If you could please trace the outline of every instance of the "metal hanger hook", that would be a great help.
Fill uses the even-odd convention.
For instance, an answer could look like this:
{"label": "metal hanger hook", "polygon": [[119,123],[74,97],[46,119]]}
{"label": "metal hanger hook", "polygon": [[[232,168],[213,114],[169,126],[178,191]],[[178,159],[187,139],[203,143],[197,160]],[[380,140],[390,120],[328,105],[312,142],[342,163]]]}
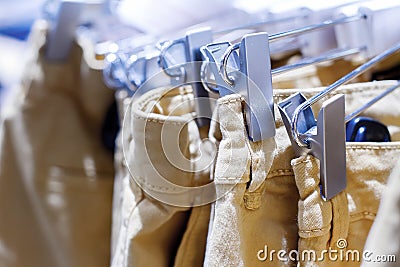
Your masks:
{"label": "metal hanger hook", "polygon": [[293,137],[295,141],[299,147],[309,147],[309,144],[300,138],[300,134],[299,134],[297,125],[298,119],[299,116],[302,111],[310,106],[307,102],[304,102],[296,108],[293,115],[291,128]]}
{"label": "metal hanger hook", "polygon": [[170,48],[176,45],[185,42],[181,39],[177,39],[179,40],[175,40],[167,42],[167,44],[162,45],[161,48],[159,59],[159,64],[162,69],[168,76],[173,77],[181,77],[185,75],[185,71],[183,67],[180,67],[180,73],[178,74],[172,73],[168,70],[170,69],[167,63],[166,57],[167,59],[167,53]]}
{"label": "metal hanger hook", "polygon": [[205,90],[210,93],[219,93],[219,90],[214,88],[210,87],[206,80],[207,79],[206,74],[207,63],[208,64],[212,64],[207,59],[206,62],[205,60],[201,66],[200,76],[200,80]]}
{"label": "metal hanger hook", "polygon": [[222,78],[225,82],[231,86],[234,84],[234,80],[229,77],[227,71],[227,66],[230,55],[236,50],[239,49],[240,45],[240,43],[236,43],[236,44],[231,45],[225,52],[221,62],[220,71]]}

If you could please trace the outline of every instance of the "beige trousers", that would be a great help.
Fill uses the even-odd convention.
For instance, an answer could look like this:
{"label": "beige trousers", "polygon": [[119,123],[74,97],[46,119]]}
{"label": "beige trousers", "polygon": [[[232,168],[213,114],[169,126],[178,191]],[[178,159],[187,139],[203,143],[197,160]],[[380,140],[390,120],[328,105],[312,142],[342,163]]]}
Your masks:
{"label": "beige trousers", "polygon": [[399,161],[389,177],[388,185],[383,193],[382,200],[376,219],[369,234],[365,248],[368,254],[366,256],[363,260],[363,266],[397,266],[400,259],[400,238],[399,234],[400,226],[400,177],[400,161]]}
{"label": "beige trousers", "polygon": [[69,58],[64,62],[48,62],[44,56],[47,32],[47,25],[43,22],[36,22],[30,37],[31,50],[30,57],[21,85],[16,90],[16,97],[1,122],[0,131],[0,266],[11,267],[95,266],[109,266],[109,253],[113,172],[112,157],[101,145],[101,128],[106,111],[112,101],[112,92],[103,85],[101,70],[92,69],[90,62],[84,59],[82,46],[74,44]]}
{"label": "beige trousers", "polygon": [[[274,139],[257,142],[248,141],[243,116],[243,103],[240,96],[232,95],[219,99],[216,111],[221,130],[216,132],[216,137],[222,133],[214,176],[217,190],[226,193],[215,204],[211,219],[204,266],[296,266],[299,262],[300,266],[360,266],[364,245],[377,212],[387,179],[400,157],[400,109],[394,108],[400,104],[400,91],[396,91],[367,110],[364,114],[378,119],[390,128],[393,143],[346,143],[347,174],[348,185],[345,191],[329,201],[323,201],[319,192],[319,164],[317,159],[311,156],[295,158],[289,140],[278,111],[275,112],[277,133]],[[346,113],[350,112],[395,83],[384,81],[343,86],[334,93],[344,93],[346,97]],[[275,90],[275,103],[279,102],[299,90]],[[301,90],[307,98],[319,92],[321,88]],[[309,253],[315,253],[318,258],[309,258]],[[312,107],[318,112],[320,103]],[[322,252],[331,251],[332,256]],[[275,150],[270,148],[276,146]]]}
{"label": "beige trousers", "polygon": [[169,89],[162,88],[153,90],[138,98],[130,101],[125,101],[125,115],[123,121],[123,126],[119,139],[118,157],[122,162],[116,162],[119,185],[115,184],[114,191],[115,216],[114,218],[112,266],[202,266],[204,257],[210,210],[210,205],[190,208],[190,196],[180,193],[178,189],[159,178],[164,178],[176,185],[185,186],[197,186],[207,183],[210,178],[210,174],[208,168],[199,168],[200,162],[196,160],[199,156],[200,132],[192,119],[193,107],[192,94],[189,88]]}
{"label": "beige trousers", "polygon": [[[185,87],[171,90],[160,88],[139,97],[126,106],[126,116],[122,133],[126,164],[121,197],[121,222],[112,266],[201,266],[296,266],[317,266],[334,265],[341,266],[360,265],[364,244],[376,214],[387,178],[400,156],[400,110],[386,108],[400,102],[400,95],[397,91],[367,110],[366,115],[376,118],[390,127],[393,143],[346,143],[348,185],[346,191],[326,202],[319,196],[319,163],[313,156],[295,158],[285,128],[277,110],[276,115],[277,135],[262,142],[249,142],[243,117],[243,98],[233,95],[219,99],[209,136],[219,147],[214,171],[201,173],[195,172],[201,133],[189,120],[194,116],[191,90]],[[157,180],[158,173],[175,184],[191,186],[207,183],[209,175],[213,178],[217,199],[212,205],[211,217],[209,221],[209,205],[192,208],[166,204],[163,195],[169,195],[172,199],[185,201],[173,185]],[[335,93],[344,93],[346,97],[346,113],[351,112],[393,84],[391,81],[354,84],[340,87]],[[299,90],[275,90],[275,102],[279,102]],[[192,166],[187,169],[171,155],[183,153]],[[343,259],[335,259],[335,255],[320,256],[324,250],[339,250]],[[306,97],[311,97],[323,88],[302,89]],[[314,253],[320,257],[308,259],[308,253]],[[318,103],[312,107],[317,111],[322,105]],[[344,262],[346,254],[349,260]],[[144,155],[153,160],[148,161]]]}

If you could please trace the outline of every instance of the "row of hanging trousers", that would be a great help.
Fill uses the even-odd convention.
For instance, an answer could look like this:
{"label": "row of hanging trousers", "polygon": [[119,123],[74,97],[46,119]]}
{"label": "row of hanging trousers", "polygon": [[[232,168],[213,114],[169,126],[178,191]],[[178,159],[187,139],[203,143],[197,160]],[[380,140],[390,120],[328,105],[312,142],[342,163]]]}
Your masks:
{"label": "row of hanging trousers", "polygon": [[[390,134],[391,142],[345,142],[347,184],[344,190],[327,200],[321,197],[320,159],[310,154],[296,155],[278,107],[274,105],[276,135],[253,142],[248,136],[249,125],[246,119],[246,99],[241,94],[229,94],[216,99],[209,127],[199,127],[196,123],[196,103],[193,89],[190,85],[164,86],[130,96],[125,90],[111,91],[103,81],[103,59],[96,58],[89,43],[74,41],[68,58],[62,63],[45,60],[45,52],[49,37],[49,24],[38,20],[33,27],[29,40],[31,50],[21,83],[15,90],[14,98],[2,118],[0,132],[0,267],[38,266],[76,267],[179,266],[394,266],[400,259],[400,210],[398,206],[400,199],[400,90],[395,90],[363,112],[363,116],[374,118],[386,126]],[[274,103],[280,103],[299,91],[307,98],[313,97],[356,66],[345,60],[338,60],[329,65],[313,66],[278,75],[272,80]],[[398,53],[352,84],[341,86],[323,100],[339,94],[345,94],[346,115],[399,83],[385,76],[379,81],[371,81],[389,69],[397,76],[396,67],[400,62]],[[119,130],[113,152],[104,145],[105,118],[115,100],[117,105]],[[316,114],[324,106],[320,100],[311,107]]]}
{"label": "row of hanging trousers", "polygon": [[[1,149],[0,156],[0,196],[0,266],[108,266],[109,254],[113,175],[113,157],[103,146],[99,137],[106,112],[113,99],[113,93],[103,84],[101,71],[93,68],[88,61],[84,60],[84,51],[79,45],[75,44],[67,61],[62,64],[48,62],[44,57],[48,28],[46,23],[40,21],[34,24],[29,40],[30,50],[22,81],[16,89],[16,94],[3,116],[0,138]],[[92,101],[95,94],[96,100]]]}
{"label": "row of hanging trousers", "polygon": [[[347,174],[348,182],[346,190],[329,201],[324,201],[320,195],[319,161],[313,156],[295,157],[282,120],[278,117],[276,121],[277,137],[261,142],[249,142],[244,121],[243,98],[239,95],[231,95],[219,99],[214,114],[215,119],[220,125],[212,125],[208,135],[219,148],[213,172],[204,171],[204,157],[212,158],[214,152],[205,145],[199,161],[198,144],[201,136],[208,136],[195,126],[186,125],[188,114],[193,112],[194,107],[190,105],[190,90],[161,88],[142,96],[134,103],[125,107],[126,119],[118,150],[127,155],[127,166],[118,166],[114,190],[114,204],[119,203],[117,217],[113,222],[113,266],[248,266],[295,266],[299,261],[301,266],[359,266],[366,240],[384,194],[389,175],[393,172],[393,181],[399,178],[393,170],[399,161],[400,148],[396,140],[396,129],[392,135],[393,143],[346,143]],[[208,184],[213,177],[215,189],[221,196],[211,204],[190,208],[175,207],[161,202],[151,196],[164,195],[176,203],[188,203],[186,199],[175,200],[180,193],[177,188],[157,179],[158,173],[175,184],[190,187]],[[394,85],[394,80],[351,84],[342,87],[337,91],[346,95],[346,111],[352,112],[368,99]],[[327,257],[320,261],[297,260],[296,254],[283,256],[281,260],[272,251],[298,251],[300,259],[303,251],[315,251],[319,258],[329,248],[338,251],[359,251],[360,259],[343,256],[341,260],[332,260]],[[395,105],[400,96],[398,91],[369,110],[367,114],[398,130],[398,111],[387,112],[386,107]],[[178,142],[186,157],[180,160],[165,157],[160,151],[172,157],[180,152],[163,147],[163,142],[169,143]],[[299,89],[283,89],[274,91],[274,99],[279,101],[298,91]],[[198,175],[177,169],[176,164],[184,166],[184,159],[191,159],[194,169],[198,168]],[[300,89],[307,97],[319,92],[321,88]],[[397,243],[394,233],[390,233],[385,241]],[[145,187],[150,196],[144,192],[138,184]],[[371,247],[380,238],[371,239]],[[385,231],[385,226],[376,235]],[[396,208],[389,211],[397,213]]]}

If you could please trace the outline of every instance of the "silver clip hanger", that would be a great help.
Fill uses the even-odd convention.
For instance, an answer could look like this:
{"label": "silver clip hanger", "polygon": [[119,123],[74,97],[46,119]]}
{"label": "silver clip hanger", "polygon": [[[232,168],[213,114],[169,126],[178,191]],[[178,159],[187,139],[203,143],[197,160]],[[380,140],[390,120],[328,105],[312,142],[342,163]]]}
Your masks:
{"label": "silver clip hanger", "polygon": [[[209,124],[209,118],[211,118],[211,110],[210,103],[203,100],[209,97],[208,90],[199,82],[195,82],[201,80],[201,65],[196,63],[201,61],[199,48],[212,42],[213,36],[223,34],[231,31],[281,23],[291,21],[303,16],[303,14],[299,14],[296,16],[292,16],[271,20],[252,23],[231,28],[227,30],[212,32],[210,28],[201,28],[188,32],[184,38],[183,38],[168,42],[162,46],[160,56],[160,66],[168,76],[175,77],[184,77],[183,80],[192,82],[195,98],[203,98],[202,101],[195,101],[195,109],[198,117],[197,122],[200,127]],[[174,66],[170,66],[167,62],[168,51],[174,47],[179,45],[185,50],[186,58],[184,62],[179,63]],[[187,71],[182,67],[184,64],[188,67]],[[229,84],[232,85],[228,78],[225,82],[229,81]],[[186,63],[191,62],[191,64],[186,64]],[[189,75],[188,78],[184,76]]]}
{"label": "silver clip hanger", "polygon": [[[212,32],[210,28],[202,28],[193,30],[187,32],[184,38],[173,41],[162,47],[159,59],[160,66],[168,76],[175,77],[175,76],[182,77],[183,81],[191,85],[192,86],[195,99],[196,121],[199,127],[209,125],[209,122],[212,116],[211,106],[207,99],[209,97],[208,93],[204,88],[200,78],[201,68],[201,63],[202,59],[201,57],[200,48],[205,45],[212,42],[213,38]],[[169,50],[177,44],[182,44],[184,50],[185,58],[184,62],[180,62],[174,66],[169,67],[166,61]],[[171,72],[171,68],[176,71],[173,73]],[[178,68],[177,74],[175,73]]]}
{"label": "silver clip hanger", "polygon": [[65,60],[69,54],[73,41],[75,38],[77,26],[85,22],[94,20],[94,17],[100,13],[103,6],[103,1],[99,0],[89,2],[80,0],[61,0],[59,8],[54,23],[53,28],[50,32],[46,52],[46,57],[51,60]]}
{"label": "silver clip hanger", "polygon": [[273,108],[272,80],[267,77],[270,77],[271,67],[268,42],[268,33],[257,33],[246,35],[242,38],[239,48],[240,48],[239,55],[235,53],[233,58],[231,58],[230,65],[232,66],[234,79],[232,83],[228,84],[224,81],[219,71],[219,65],[226,49],[230,46],[229,42],[206,45],[200,49],[205,60],[203,70],[203,74],[207,67],[214,75],[218,93],[222,96],[235,93],[243,96],[246,103],[246,119],[249,138],[254,141],[258,141],[275,136],[275,124]]}
{"label": "silver clip hanger", "polygon": [[324,102],[316,120],[310,107],[301,113],[298,122],[298,127],[301,132],[301,136],[307,139],[307,147],[298,146],[295,142],[291,127],[293,115],[299,105],[305,103],[306,99],[301,93],[297,93],[278,104],[282,119],[287,130],[296,156],[300,156],[310,154],[319,159],[320,164],[321,196],[327,201],[345,189],[346,185],[345,123],[344,120],[345,115],[344,96],[340,95],[335,96]]}
{"label": "silver clip hanger", "polygon": [[[337,49],[329,52],[318,57],[310,58],[306,58],[301,61],[294,64],[281,67],[277,69],[271,70],[270,56],[269,51],[269,43],[275,40],[298,35],[311,31],[343,23],[347,23],[365,18],[361,16],[355,16],[353,17],[343,18],[336,20],[331,20],[318,24],[292,30],[288,32],[276,34],[268,37],[266,33],[267,38],[258,38],[256,42],[265,42],[265,44],[257,43],[255,45],[256,39],[253,40],[251,53],[254,57],[252,63],[246,62],[250,57],[242,57],[239,59],[235,51],[243,48],[243,41],[232,45],[228,42],[212,44],[206,46],[201,49],[206,62],[211,63],[209,68],[215,79],[217,86],[216,90],[209,86],[206,80],[205,67],[202,70],[202,77],[205,89],[212,91],[217,92],[222,96],[233,92],[238,93],[244,96],[250,107],[258,107],[254,110],[262,110],[259,108],[263,98],[250,97],[254,89],[250,89],[249,85],[243,85],[242,78],[237,81],[232,78],[234,71],[228,76],[227,66],[230,62],[230,67],[235,69],[239,66],[248,66],[253,69],[250,73],[247,69],[240,69],[241,73],[249,75],[254,75],[255,77],[250,76],[246,79],[252,81],[256,84],[263,84],[258,88],[265,88],[264,95],[269,108],[273,115],[272,80],[272,75],[295,69],[300,67],[344,57],[358,53],[362,50],[361,48],[347,49]],[[272,126],[272,122],[267,122],[266,115],[259,115],[259,118],[263,118],[265,123],[256,130],[252,131],[251,127],[257,124],[248,122],[249,128],[249,135],[252,140],[262,140],[262,135],[272,137],[272,129],[269,133],[268,131]],[[246,55],[247,52],[241,53],[241,55]],[[232,61],[230,55],[234,55]],[[256,57],[260,58],[257,62]],[[252,118],[249,114],[247,117]],[[242,85],[242,89],[238,88]],[[243,90],[247,87],[247,91]]]}
{"label": "silver clip hanger", "polygon": [[318,158],[320,162],[321,192],[323,199],[328,200],[344,190],[346,186],[345,131],[345,123],[362,111],[395,89],[394,87],[389,89],[380,96],[369,102],[354,113],[345,118],[344,113],[344,95],[339,95],[335,96],[324,102],[318,116],[316,121],[310,106],[315,103],[340,86],[363,73],[379,62],[400,50],[400,43],[392,48],[387,50],[354,70],[331,85],[307,101],[302,94],[298,93],[292,96],[278,104],[281,115],[296,155],[299,156],[310,154]]}

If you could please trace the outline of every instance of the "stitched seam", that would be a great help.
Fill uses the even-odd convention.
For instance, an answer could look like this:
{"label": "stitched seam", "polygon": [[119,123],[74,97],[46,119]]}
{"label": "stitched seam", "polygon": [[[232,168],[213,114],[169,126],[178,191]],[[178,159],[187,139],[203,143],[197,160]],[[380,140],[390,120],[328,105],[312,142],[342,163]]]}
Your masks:
{"label": "stitched seam", "polygon": [[253,191],[254,192],[245,191],[244,198],[246,199],[250,202],[254,202],[254,199],[263,195],[263,192],[260,192],[265,190],[263,190],[265,188],[262,188],[262,186],[263,184],[256,190],[262,189],[262,190],[261,191]]}
{"label": "stitched seam", "polygon": [[328,226],[326,226],[326,227],[314,229],[308,230],[299,230],[299,233],[316,233],[320,232],[325,231],[330,227]]}
{"label": "stitched seam", "polygon": [[220,101],[219,104],[227,104],[232,103],[241,102],[245,99],[242,97],[234,99],[223,100],[225,101]]}
{"label": "stitched seam", "polygon": [[297,162],[292,165],[295,166],[296,166],[303,163],[312,163],[311,159],[308,158]]}
{"label": "stitched seam", "polygon": [[160,94],[156,93],[152,92],[154,93],[151,94],[147,97],[142,100],[138,103],[137,104],[139,108],[140,109],[142,109],[145,105],[149,104],[148,103],[151,99],[155,99],[157,96],[158,95]]}
{"label": "stitched seam", "polygon": [[[139,102],[137,104],[140,110],[146,105],[147,105],[150,100],[160,99],[164,97],[164,98],[168,98],[179,95],[188,97],[188,94],[192,94],[192,92],[184,92],[184,94],[178,93],[176,95],[170,96],[166,96],[165,94],[169,87],[164,87],[160,87],[156,89],[158,89],[161,91],[159,92],[154,92]],[[172,87],[171,90],[177,89],[179,87]],[[161,90],[160,88],[161,88],[163,89]]]}
{"label": "stitched seam", "polygon": [[142,105],[143,105],[147,104],[150,99],[154,99],[168,98],[180,95],[183,96],[187,96],[188,94],[192,94],[192,92],[190,91],[185,91],[187,90],[184,86],[180,88],[184,88],[185,92],[181,93],[180,92],[170,96],[166,95],[168,90],[175,90],[175,89],[179,90],[180,87],[179,86],[177,87],[160,87],[156,88],[161,92],[154,92],[147,97],[139,103],[137,104]]}
{"label": "stitched seam", "polygon": [[[346,221],[346,219],[341,219],[345,216],[345,209],[341,209],[340,206],[344,206],[347,207],[347,202],[346,204],[347,197],[345,192],[342,192],[331,200],[332,206],[332,218],[334,221],[337,214],[339,216],[338,225],[339,223],[338,229],[339,227],[339,239],[342,235],[342,233],[346,232],[346,228],[348,229],[349,226],[345,227],[344,225]],[[333,226],[334,228],[337,224]],[[347,209],[346,209],[347,212],[349,210]]]}
{"label": "stitched seam", "polygon": [[283,176],[295,175],[294,174],[293,170],[289,169],[278,169],[280,170],[275,170],[271,172],[267,175],[267,178],[273,178]]}
{"label": "stitched seam", "polygon": [[178,190],[177,188],[173,187],[172,188],[161,186],[157,186],[150,184],[144,180],[146,179],[142,177],[136,177],[132,179],[138,179],[140,183],[139,182],[139,186],[142,185],[143,185],[154,190],[159,190],[163,192],[182,192],[182,190]]}
{"label": "stitched seam", "polygon": [[168,118],[164,119],[166,120],[158,119],[151,119],[147,117],[141,117],[136,115],[132,116],[136,119],[139,119],[147,122],[151,122],[163,124],[179,125],[183,125],[187,123],[187,121],[185,121],[181,122],[168,120]]}
{"label": "stitched seam", "polygon": [[[165,120],[161,119],[153,119],[147,118],[153,113],[149,113],[147,117],[142,117],[135,114],[132,116],[136,119],[139,119],[145,121],[163,124],[178,125],[183,125],[187,123],[185,120],[185,122],[169,121],[167,117]],[[154,93],[150,95],[144,99],[139,103],[137,103],[138,107],[139,110],[142,111],[143,107],[147,105],[150,100],[154,100],[160,97],[161,99],[166,90],[166,86],[163,91],[161,93],[161,97],[159,93]],[[176,94],[179,95],[186,96],[188,95],[182,94]],[[161,114],[159,115],[166,116],[162,114]],[[191,113],[186,113],[189,114]]]}

